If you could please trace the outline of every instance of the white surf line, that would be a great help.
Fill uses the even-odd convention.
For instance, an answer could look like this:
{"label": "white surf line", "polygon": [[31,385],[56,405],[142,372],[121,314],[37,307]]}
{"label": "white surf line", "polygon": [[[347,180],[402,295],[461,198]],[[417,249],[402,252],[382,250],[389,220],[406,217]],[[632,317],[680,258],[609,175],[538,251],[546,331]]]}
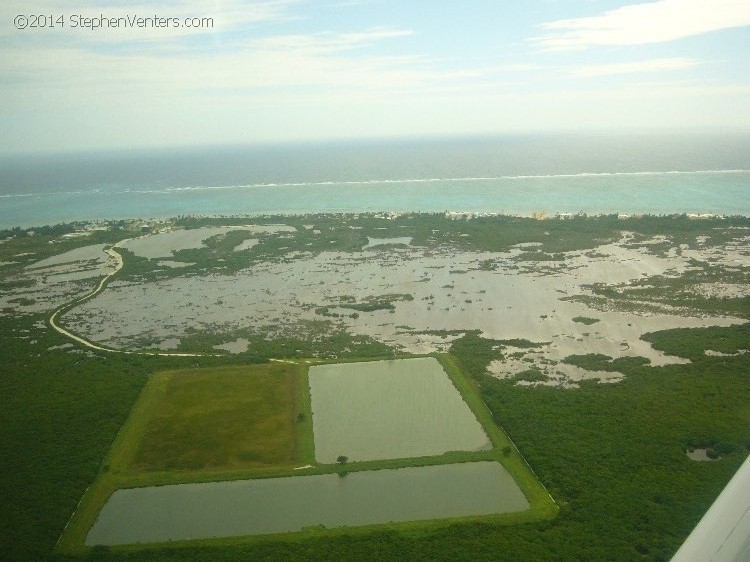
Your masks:
{"label": "white surf line", "polygon": [[122,256],[113,249],[133,239],[126,239],[118,242],[104,251],[117,262],[115,270],[108,274],[102,279],[94,290],[75,300],[60,307],[50,316],[49,321],[50,326],[56,331],[62,335],[77,342],[82,345],[91,349],[112,353],[154,356],[189,357],[218,357],[222,354],[198,353],[155,352],[120,350],[101,346],[87,340],[71,332],[57,323],[57,319],[60,313],[64,310],[69,311],[77,305],[95,296],[104,290],[106,283],[124,267],[124,261]]}
{"label": "white surf line", "polygon": [[609,172],[586,172],[551,174],[530,174],[508,175],[420,178],[378,179],[331,181],[307,182],[289,182],[215,185],[173,186],[155,190],[127,190],[117,193],[166,193],[186,191],[197,191],[243,189],[254,189],[295,187],[317,187],[343,185],[347,186],[416,183],[420,184],[458,182],[483,182],[503,180],[547,179],[601,177],[638,176],[711,175],[742,174],[749,173],[750,169],[736,169],[676,170],[617,171]]}

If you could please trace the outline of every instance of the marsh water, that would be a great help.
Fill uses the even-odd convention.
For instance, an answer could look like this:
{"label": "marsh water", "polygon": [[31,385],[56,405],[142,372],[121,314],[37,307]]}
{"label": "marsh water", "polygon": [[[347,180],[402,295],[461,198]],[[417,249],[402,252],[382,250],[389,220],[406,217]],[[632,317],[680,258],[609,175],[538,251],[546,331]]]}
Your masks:
{"label": "marsh water", "polygon": [[327,527],[357,526],[402,521],[425,520],[514,512],[529,509],[528,501],[509,474],[498,462],[481,462],[350,473],[343,477],[335,474],[165,486],[118,490],[110,498],[86,538],[86,545],[107,545],[290,532],[321,525]]}
{"label": "marsh water", "polygon": [[310,367],[309,374],[316,461],[323,463],[333,463],[341,455],[357,461],[438,455],[450,451],[473,451],[491,449],[491,444],[485,432],[437,360],[431,357],[398,360],[322,365]]}

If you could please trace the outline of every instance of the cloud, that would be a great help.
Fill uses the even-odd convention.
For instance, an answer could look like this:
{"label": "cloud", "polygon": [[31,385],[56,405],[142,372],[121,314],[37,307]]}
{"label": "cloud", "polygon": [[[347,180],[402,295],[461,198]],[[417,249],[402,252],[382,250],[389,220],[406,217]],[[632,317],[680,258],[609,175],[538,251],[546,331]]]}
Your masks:
{"label": "cloud", "polygon": [[572,67],[564,69],[567,74],[577,77],[592,77],[610,75],[643,73],[673,71],[690,68],[704,63],[694,59],[682,58],[660,58],[647,60],[595,65],[586,65],[578,67]]}
{"label": "cloud", "polygon": [[280,35],[254,41],[250,44],[254,49],[300,51],[308,53],[317,53],[338,52],[366,47],[370,46],[379,41],[413,35],[412,31],[403,29],[375,28],[357,32],[341,33],[324,32],[304,35]]}
{"label": "cloud", "polygon": [[661,0],[651,3],[628,5],[596,16],[553,21],[540,25],[547,33],[530,41],[544,50],[569,50],[597,46],[622,46],[661,43],[720,30],[750,25],[750,2],[746,0]]}
{"label": "cloud", "polygon": [[277,100],[285,96],[296,98],[303,92],[307,95],[317,92],[381,92],[387,90],[401,91],[421,87],[434,80],[458,80],[490,72],[484,69],[456,72],[431,70],[425,61],[413,56],[377,55],[369,49],[383,42],[410,35],[411,30],[372,28],[344,33],[329,32],[239,39],[234,41],[231,49],[192,50],[183,46],[173,45],[158,49],[150,48],[109,49],[78,42],[65,45],[14,45],[3,48],[4,56],[0,58],[0,74],[10,81],[4,94],[7,102],[23,105],[33,99],[42,103],[54,90],[56,101],[71,104],[121,105],[121,98],[142,100],[192,100],[196,103],[223,98],[228,93],[254,100],[265,98]]}

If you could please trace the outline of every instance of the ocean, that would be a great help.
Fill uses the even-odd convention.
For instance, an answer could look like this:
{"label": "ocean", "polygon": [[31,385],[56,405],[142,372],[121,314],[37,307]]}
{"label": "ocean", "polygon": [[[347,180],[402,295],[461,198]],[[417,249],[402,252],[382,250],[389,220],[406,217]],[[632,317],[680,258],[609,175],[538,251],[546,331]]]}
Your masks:
{"label": "ocean", "polygon": [[731,134],[571,135],[511,135],[492,137],[381,140],[252,146],[135,150],[113,152],[30,155],[0,158],[0,228],[39,226],[64,222],[138,218],[146,220],[186,215],[244,215],[394,211],[399,212],[463,212],[529,215],[536,213],[711,214],[750,216],[750,133]]}

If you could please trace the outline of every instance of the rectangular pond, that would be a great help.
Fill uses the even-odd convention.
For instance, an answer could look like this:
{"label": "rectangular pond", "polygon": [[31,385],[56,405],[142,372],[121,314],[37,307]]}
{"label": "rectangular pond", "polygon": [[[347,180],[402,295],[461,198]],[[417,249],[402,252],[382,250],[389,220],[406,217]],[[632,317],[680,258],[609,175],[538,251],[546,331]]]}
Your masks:
{"label": "rectangular pond", "polygon": [[438,361],[431,357],[397,360],[321,365],[310,367],[309,377],[316,461],[323,463],[334,463],[340,455],[354,461],[375,460],[439,455],[449,451],[474,451],[491,449],[491,443],[484,430]]}
{"label": "rectangular pond", "polygon": [[86,545],[111,545],[292,532],[313,526],[337,527],[506,513],[527,510],[529,503],[508,472],[498,462],[485,461],[469,463],[357,472],[342,476],[335,474],[164,486],[118,490],[109,499],[86,538]]}

